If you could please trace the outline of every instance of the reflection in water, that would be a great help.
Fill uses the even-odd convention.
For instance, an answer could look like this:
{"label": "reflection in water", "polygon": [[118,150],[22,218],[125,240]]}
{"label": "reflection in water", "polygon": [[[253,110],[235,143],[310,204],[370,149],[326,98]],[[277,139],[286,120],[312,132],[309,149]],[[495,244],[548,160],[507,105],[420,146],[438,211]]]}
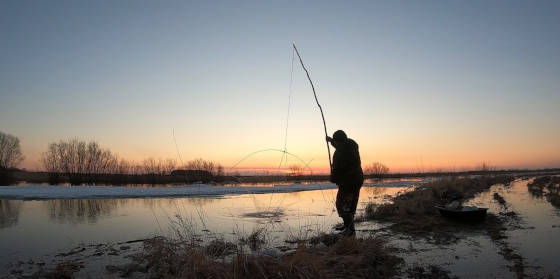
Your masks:
{"label": "reflection in water", "polygon": [[166,199],[162,198],[152,199],[131,199],[121,200],[129,204],[136,204],[140,203],[144,206],[148,208],[164,207],[169,208],[175,207],[182,203],[193,204],[191,205],[201,206],[210,204],[220,200],[222,198],[218,197],[207,198],[205,197],[190,197],[188,198],[174,198]]}
{"label": "reflection in water", "polygon": [[23,201],[15,200],[0,200],[0,229],[9,227],[17,225],[20,211],[23,205]]}
{"label": "reflection in water", "polygon": [[[62,224],[65,223],[75,224],[86,223],[96,223],[100,217],[108,217],[114,215],[119,208],[143,207],[152,210],[160,208],[164,208],[174,210],[178,210],[183,208],[185,204],[192,205],[196,207],[201,207],[215,202],[221,199],[211,198],[187,198],[185,199],[98,199],[84,200],[80,199],[62,200],[51,200],[45,201],[45,205],[49,214],[50,219]],[[9,203],[17,203],[21,205],[22,201],[8,201],[8,206],[14,207]],[[2,219],[5,214],[2,213]]]}
{"label": "reflection in water", "polygon": [[491,191],[482,193],[469,202],[469,205],[488,207],[490,213],[499,214],[504,208],[497,202],[493,201],[493,193],[499,193],[506,201],[509,210],[515,212],[522,221],[521,227],[510,229],[505,233],[508,237],[508,241],[512,247],[518,251],[526,260],[530,265],[526,267],[524,273],[528,274],[530,278],[560,278],[560,267],[558,264],[558,251],[560,251],[560,242],[554,240],[560,239],[560,217],[557,213],[557,211],[546,197],[534,192],[528,184],[532,180],[518,180],[507,186],[502,185],[492,188]]}
{"label": "reflection in water", "polygon": [[[267,234],[275,244],[285,245],[284,241],[288,235],[321,230],[328,231],[341,220],[336,213],[334,202],[336,189],[283,193],[250,194],[215,197],[189,197],[181,198],[61,200],[2,201],[1,214],[3,227],[9,223],[11,227],[0,229],[0,275],[4,264],[20,258],[29,258],[56,253],[73,248],[80,243],[101,243],[126,241],[145,238],[155,235],[170,235],[173,231],[172,221],[182,218],[192,223],[198,234],[210,238],[218,235],[226,239],[234,240],[243,235],[250,233],[257,228],[267,228]],[[379,188],[363,187],[358,210],[362,209],[366,203],[396,192],[405,188]]]}
{"label": "reflection in water", "polygon": [[388,202],[390,197],[393,197],[402,193],[406,191],[410,191],[414,188],[398,188],[394,187],[394,188],[371,187],[363,187],[361,192],[361,196],[365,194],[368,198],[370,202],[377,202],[375,203],[384,202]]}
{"label": "reflection in water", "polygon": [[50,200],[45,203],[48,210],[50,219],[59,223],[66,223],[77,224],[86,222],[95,224],[100,216],[109,216],[118,208],[119,204],[123,204],[127,200],[116,200],[100,199],[98,200]]}

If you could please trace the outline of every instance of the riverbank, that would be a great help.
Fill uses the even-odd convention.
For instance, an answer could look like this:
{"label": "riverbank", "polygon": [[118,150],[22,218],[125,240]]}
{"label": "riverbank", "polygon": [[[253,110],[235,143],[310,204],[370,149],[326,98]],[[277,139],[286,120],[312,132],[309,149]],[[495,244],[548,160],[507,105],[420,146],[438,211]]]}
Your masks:
{"label": "riverbank", "polygon": [[[0,188],[0,199],[21,200],[77,199],[116,199],[139,198],[170,198],[193,197],[220,197],[230,195],[255,194],[276,193],[288,193],[305,191],[328,190],[337,189],[336,184],[327,182],[319,183],[305,183],[299,183],[269,184],[257,186],[252,186],[252,184],[233,184],[229,185],[193,184],[186,186],[175,186],[163,185],[158,187],[150,186],[138,187],[140,186],[64,186],[42,185],[6,186]],[[397,188],[406,187],[412,187],[424,183],[424,180],[406,179],[393,180],[387,179],[363,183],[363,187],[393,187]]]}

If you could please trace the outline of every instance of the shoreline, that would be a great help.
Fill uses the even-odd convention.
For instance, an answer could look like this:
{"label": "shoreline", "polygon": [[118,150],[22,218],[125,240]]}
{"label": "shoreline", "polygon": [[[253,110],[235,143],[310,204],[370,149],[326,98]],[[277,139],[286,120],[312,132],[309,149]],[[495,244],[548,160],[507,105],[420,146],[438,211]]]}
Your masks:
{"label": "shoreline", "polygon": [[[99,181],[111,181],[115,180],[115,182],[96,183],[85,183],[74,186],[91,185],[101,186],[148,185],[190,185],[202,182],[206,184],[213,183],[223,185],[232,184],[271,183],[294,182],[324,182],[329,180],[329,175],[324,174],[310,175],[233,175],[213,176],[203,179],[185,179],[185,176],[171,175],[153,175],[145,174],[139,175],[123,174],[98,175],[104,178]],[[483,171],[477,170],[469,171],[447,172],[422,172],[400,173],[391,173],[379,175],[364,175],[364,179],[388,179],[411,178],[444,177],[455,177],[485,175],[502,175],[531,176],[560,174],[560,168],[550,168],[546,169],[519,169],[503,170]],[[45,172],[36,172],[21,170],[12,170],[16,184],[49,184],[49,173]],[[67,178],[60,174],[60,180],[49,185],[63,185],[68,184]],[[143,183],[130,183],[130,181],[143,181]],[[154,183],[150,182],[153,179]]]}
{"label": "shoreline", "polygon": [[[0,199],[19,200],[40,200],[63,199],[114,199],[143,198],[174,198],[197,197],[218,197],[234,195],[256,194],[292,193],[296,192],[330,190],[337,189],[336,185],[332,183],[314,183],[306,184],[294,183],[294,184],[262,186],[252,186],[234,185],[230,186],[201,184],[194,184],[186,186],[154,187],[112,186],[67,186],[45,185],[9,186],[0,187]],[[381,187],[385,188],[402,187],[413,187],[424,183],[427,181],[417,181],[390,181],[383,183],[366,183],[361,187]]]}

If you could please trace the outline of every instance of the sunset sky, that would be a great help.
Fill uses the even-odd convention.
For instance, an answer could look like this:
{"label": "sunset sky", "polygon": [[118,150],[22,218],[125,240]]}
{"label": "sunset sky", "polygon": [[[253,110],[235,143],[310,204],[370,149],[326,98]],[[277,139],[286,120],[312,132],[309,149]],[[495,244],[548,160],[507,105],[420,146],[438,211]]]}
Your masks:
{"label": "sunset sky", "polygon": [[[183,160],[202,158],[219,162],[228,167],[249,153],[266,148],[283,148],[293,54],[291,44],[296,44],[309,70],[325,113],[329,134],[340,128],[359,143],[363,165],[376,161],[384,163],[394,171],[414,171],[471,169],[484,162],[500,168],[527,168],[560,167],[560,1],[511,1],[181,1],[0,1],[0,131],[19,137],[26,158],[21,167],[40,170],[39,157],[50,142],[71,138],[97,141],[122,157],[138,161],[148,157],[178,159],[173,130]],[[305,74],[299,64],[294,64],[287,148],[319,171],[329,169],[321,117]],[[267,152],[248,158],[239,167],[278,167],[281,153]]]}

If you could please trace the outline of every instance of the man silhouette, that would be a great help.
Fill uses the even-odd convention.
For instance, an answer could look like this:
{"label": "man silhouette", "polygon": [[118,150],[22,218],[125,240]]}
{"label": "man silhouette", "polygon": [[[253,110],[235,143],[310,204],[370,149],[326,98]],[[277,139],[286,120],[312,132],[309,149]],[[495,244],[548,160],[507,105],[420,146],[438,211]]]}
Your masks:
{"label": "man silhouette", "polygon": [[339,190],[337,194],[336,203],[337,212],[344,222],[344,226],[336,229],[343,230],[343,235],[352,235],[355,233],[354,222],[354,217],[358,201],[360,189],[363,183],[363,172],[361,167],[361,163],[358,144],[353,140],[347,137],[344,131],[339,130],[334,133],[332,138],[327,136],[326,140],[336,149],[333,155],[333,162],[331,172],[330,181],[338,185]]}

